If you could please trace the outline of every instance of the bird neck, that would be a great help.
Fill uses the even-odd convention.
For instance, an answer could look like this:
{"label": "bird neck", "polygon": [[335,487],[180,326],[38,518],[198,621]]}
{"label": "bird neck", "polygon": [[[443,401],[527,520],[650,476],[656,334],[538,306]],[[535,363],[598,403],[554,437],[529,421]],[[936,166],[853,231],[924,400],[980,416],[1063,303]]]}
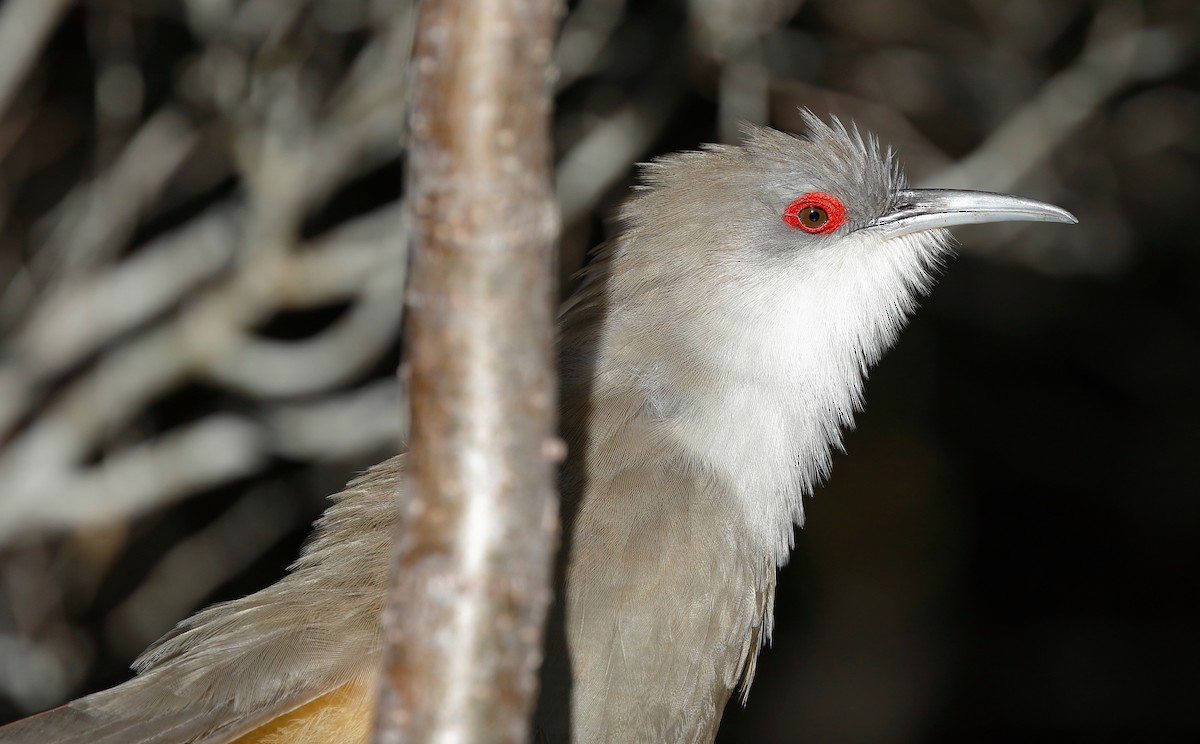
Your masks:
{"label": "bird neck", "polygon": [[[576,427],[575,447],[592,448],[606,437],[628,435],[647,439],[642,450],[711,474],[728,486],[730,518],[740,515],[749,549],[782,565],[793,543],[793,526],[803,522],[802,498],[829,474],[832,447],[841,447],[843,429],[852,427],[867,370],[892,343],[930,277],[924,268],[929,245],[902,239],[880,255],[849,251],[851,257],[817,256],[805,266],[802,278],[786,273],[759,276],[757,284],[725,281],[705,285],[696,272],[676,274],[659,282],[629,280],[639,266],[624,266],[622,246],[602,257],[592,281],[563,315],[562,357],[564,425]],[[855,262],[887,261],[895,271],[867,271]],[[859,272],[873,280],[846,288],[845,272]]]}
{"label": "bird neck", "polygon": [[[750,553],[770,557],[775,566],[784,562],[792,545],[793,527],[803,521],[802,497],[829,472],[831,446],[840,445],[840,426],[852,424],[851,412],[860,396],[863,375],[855,370],[850,380],[835,381],[799,364],[781,376],[776,365],[759,365],[754,358],[702,355],[703,361],[679,357],[629,359],[628,348],[616,334],[605,340],[595,362],[596,378],[588,390],[563,390],[569,407],[571,398],[586,395],[590,430],[586,436],[593,456],[606,435],[640,439],[639,451],[656,455],[666,467],[684,467],[709,474],[728,488],[725,520],[741,523],[744,542]],[[786,387],[775,378],[787,376]]]}
{"label": "bird neck", "polygon": [[[655,244],[636,229],[600,253],[585,285],[564,310],[560,325],[561,420],[569,451],[560,482],[564,502],[565,644],[569,649],[574,738],[591,741],[600,730],[626,732],[614,740],[634,740],[653,723],[659,733],[646,741],[703,740],[703,731],[715,731],[725,701],[737,684],[748,685],[760,643],[770,636],[775,567],[785,561],[803,514],[801,497],[829,472],[830,454],[860,403],[865,370],[892,341],[926,274],[910,270],[921,244],[879,245],[887,254],[862,250],[827,251],[777,273],[746,261],[688,261],[676,235],[664,251],[647,250]],[[872,259],[896,266],[896,271],[861,272],[872,279],[845,281]]]}

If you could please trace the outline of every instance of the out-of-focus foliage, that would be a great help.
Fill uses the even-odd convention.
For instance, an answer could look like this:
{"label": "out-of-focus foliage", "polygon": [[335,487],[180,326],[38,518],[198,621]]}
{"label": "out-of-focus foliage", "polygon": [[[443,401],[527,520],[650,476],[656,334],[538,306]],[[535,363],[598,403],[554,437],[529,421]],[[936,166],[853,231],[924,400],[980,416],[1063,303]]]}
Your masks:
{"label": "out-of-focus foliage", "polygon": [[[1191,708],[1200,694],[1198,616],[1184,601],[1200,568],[1195,444],[1200,437],[1200,396],[1196,389],[1200,279],[1194,206],[1200,193],[1200,15],[1187,0],[690,0],[579,0],[563,17],[556,117],[564,290],[634,177],[634,162],[708,141],[735,139],[742,121],[795,129],[800,105],[855,121],[895,147],[916,184],[1018,192],[1064,205],[1082,220],[1074,229],[1002,224],[959,232],[963,252],[868,387],[868,405],[829,486],[812,498],[794,561],[781,578],[776,644],[764,653],[748,708],[728,711],[723,741],[1194,741],[1200,730]],[[199,605],[271,582],[294,555],[311,519],[350,473],[395,449],[404,395],[393,377],[401,342],[403,125],[411,8],[405,0],[5,0],[0,6],[0,689],[0,720],[118,681],[133,654]]]}

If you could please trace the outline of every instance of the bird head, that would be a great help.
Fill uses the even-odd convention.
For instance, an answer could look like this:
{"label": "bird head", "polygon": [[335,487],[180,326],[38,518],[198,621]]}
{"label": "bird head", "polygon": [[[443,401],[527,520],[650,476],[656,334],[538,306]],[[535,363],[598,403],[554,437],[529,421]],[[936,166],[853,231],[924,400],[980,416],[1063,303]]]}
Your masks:
{"label": "bird head", "polygon": [[[752,127],[740,146],[717,145],[664,157],[644,166],[643,183],[620,212],[621,232],[601,250],[588,271],[590,278],[563,317],[564,389],[592,379],[620,389],[633,406],[621,421],[640,415],[654,431],[667,432],[689,459],[737,474],[749,492],[781,494],[776,512],[800,520],[799,497],[828,473],[830,446],[840,446],[841,433],[861,405],[864,374],[891,344],[951,247],[947,228],[959,224],[1015,220],[1075,223],[1068,211],[1033,200],[980,192],[910,189],[892,153],[871,136],[833,120],[829,125],[805,111],[806,133],[798,137],[765,128]],[[763,531],[784,556],[791,532],[772,532],[788,521],[764,516]]]}
{"label": "bird head", "polygon": [[742,146],[717,145],[661,158],[644,166],[642,186],[619,214],[624,230],[599,263],[607,276],[610,308],[620,308],[610,319],[630,335],[675,339],[664,351],[677,358],[681,348],[757,375],[858,377],[891,343],[921,293],[931,287],[934,270],[948,254],[952,242],[945,228],[961,224],[1019,220],[1073,223],[1076,218],[1058,207],[1024,198],[980,192],[910,189],[891,150],[882,148],[877,139],[835,119],[829,125],[805,110],[806,134],[797,137],[763,127],[751,127]]}

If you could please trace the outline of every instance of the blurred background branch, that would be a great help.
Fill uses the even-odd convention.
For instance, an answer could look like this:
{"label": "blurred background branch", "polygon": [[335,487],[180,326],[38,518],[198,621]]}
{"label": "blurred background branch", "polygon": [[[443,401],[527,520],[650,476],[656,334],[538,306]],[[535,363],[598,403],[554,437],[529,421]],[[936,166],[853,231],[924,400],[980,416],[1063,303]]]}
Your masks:
{"label": "blurred background branch", "polygon": [[[634,179],[634,162],[736,136],[743,121],[796,130],[800,105],[855,121],[895,147],[916,184],[1014,191],[1064,205],[1082,219],[1070,232],[999,226],[959,232],[964,252],[870,384],[869,404],[828,487],[812,500],[797,554],[780,581],[776,647],[763,656],[748,710],[726,713],[727,741],[830,741],[1195,740],[1200,648],[1178,591],[1200,568],[1194,446],[1200,434],[1200,393],[1196,393],[1200,281],[1194,213],[1200,190],[1200,34],[1194,4],[1175,0],[653,0],[576,0],[561,23],[555,119],[563,292]],[[411,0],[3,0],[0,20],[0,720],[120,680],[132,654],[197,606],[268,584],[294,556],[311,520],[349,475],[394,451],[405,392],[396,380],[406,250],[403,193],[407,75],[413,25]]]}

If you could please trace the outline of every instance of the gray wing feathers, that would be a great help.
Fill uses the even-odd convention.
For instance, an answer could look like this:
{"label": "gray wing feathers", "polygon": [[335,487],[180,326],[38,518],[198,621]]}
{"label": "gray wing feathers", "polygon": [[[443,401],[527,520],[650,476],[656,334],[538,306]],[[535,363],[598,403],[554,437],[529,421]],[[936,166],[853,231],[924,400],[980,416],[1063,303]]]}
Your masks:
{"label": "gray wing feathers", "polygon": [[[774,564],[746,553],[729,526],[728,491],[719,478],[676,459],[663,467],[590,473],[588,500],[580,505],[568,581],[588,590],[568,595],[567,625],[573,659],[572,722],[577,740],[592,742],[712,742],[727,698],[740,682],[748,685],[760,645],[768,633],[774,582]],[[696,653],[654,653],[655,649],[696,649]],[[628,446],[614,439],[613,447]]]}
{"label": "gray wing feathers", "polygon": [[141,655],[133,664],[139,675],[128,682],[0,729],[0,744],[221,744],[346,683],[375,674],[380,656],[379,616],[385,594],[392,534],[397,520],[396,495],[400,487],[404,459],[402,455],[377,465],[342,491],[316,525],[316,532],[289,574],[278,583],[247,597],[213,606],[185,620]]}

